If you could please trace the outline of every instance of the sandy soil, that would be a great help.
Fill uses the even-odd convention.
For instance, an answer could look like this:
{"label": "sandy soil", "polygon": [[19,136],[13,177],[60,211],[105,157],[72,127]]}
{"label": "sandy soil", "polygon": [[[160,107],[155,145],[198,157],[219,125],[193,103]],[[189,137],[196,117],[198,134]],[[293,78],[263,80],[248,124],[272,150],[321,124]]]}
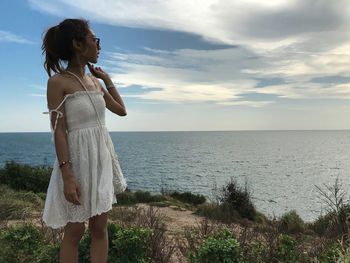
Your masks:
{"label": "sandy soil", "polygon": [[[193,212],[189,210],[180,207],[174,206],[170,206],[168,207],[159,207],[159,213],[164,215],[166,220],[162,221],[165,223],[167,231],[170,233],[175,233],[182,232],[185,228],[186,227],[193,227],[198,225],[202,218],[202,217],[193,214]],[[137,207],[139,207],[143,209],[148,209],[149,205],[140,203],[141,204],[137,204]]]}

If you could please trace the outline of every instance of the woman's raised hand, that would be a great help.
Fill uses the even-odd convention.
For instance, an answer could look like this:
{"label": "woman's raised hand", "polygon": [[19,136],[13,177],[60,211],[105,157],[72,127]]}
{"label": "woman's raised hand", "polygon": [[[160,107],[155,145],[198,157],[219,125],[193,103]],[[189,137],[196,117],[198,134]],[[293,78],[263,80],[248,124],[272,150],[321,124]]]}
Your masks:
{"label": "woman's raised hand", "polygon": [[99,79],[104,80],[107,78],[109,78],[109,75],[99,67],[93,67],[95,66],[89,63],[87,65],[92,75]]}

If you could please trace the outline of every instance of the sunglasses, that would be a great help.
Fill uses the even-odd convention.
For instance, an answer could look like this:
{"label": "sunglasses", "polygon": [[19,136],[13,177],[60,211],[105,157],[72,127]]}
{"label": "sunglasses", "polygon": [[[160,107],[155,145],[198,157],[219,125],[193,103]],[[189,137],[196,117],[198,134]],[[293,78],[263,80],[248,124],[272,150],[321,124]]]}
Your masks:
{"label": "sunglasses", "polygon": [[100,45],[100,38],[95,37],[91,37],[98,46]]}

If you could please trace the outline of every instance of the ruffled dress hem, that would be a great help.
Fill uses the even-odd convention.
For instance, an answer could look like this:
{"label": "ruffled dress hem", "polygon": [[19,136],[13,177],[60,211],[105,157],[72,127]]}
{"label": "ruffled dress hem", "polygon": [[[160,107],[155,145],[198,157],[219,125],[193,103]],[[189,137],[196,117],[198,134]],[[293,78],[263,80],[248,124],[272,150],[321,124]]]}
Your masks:
{"label": "ruffled dress hem", "polygon": [[92,215],[83,219],[71,220],[68,221],[64,224],[55,224],[53,225],[47,224],[46,220],[44,218],[43,220],[46,226],[51,228],[53,229],[57,229],[63,227],[64,227],[69,223],[81,223],[85,222],[92,217],[96,216],[109,211],[112,210],[113,206],[113,204],[115,204],[118,202],[116,201],[109,206],[108,207],[107,209],[103,209]]}

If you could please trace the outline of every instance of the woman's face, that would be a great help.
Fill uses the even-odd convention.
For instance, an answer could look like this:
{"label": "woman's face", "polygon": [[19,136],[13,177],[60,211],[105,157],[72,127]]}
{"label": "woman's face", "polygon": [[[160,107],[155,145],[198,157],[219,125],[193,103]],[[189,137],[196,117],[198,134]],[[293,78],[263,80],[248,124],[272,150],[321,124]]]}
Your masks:
{"label": "woman's face", "polygon": [[87,62],[96,63],[97,63],[99,52],[99,51],[101,48],[92,29],[90,28],[89,27],[89,32],[86,37],[85,39],[86,41],[86,48],[82,55],[89,61]]}

